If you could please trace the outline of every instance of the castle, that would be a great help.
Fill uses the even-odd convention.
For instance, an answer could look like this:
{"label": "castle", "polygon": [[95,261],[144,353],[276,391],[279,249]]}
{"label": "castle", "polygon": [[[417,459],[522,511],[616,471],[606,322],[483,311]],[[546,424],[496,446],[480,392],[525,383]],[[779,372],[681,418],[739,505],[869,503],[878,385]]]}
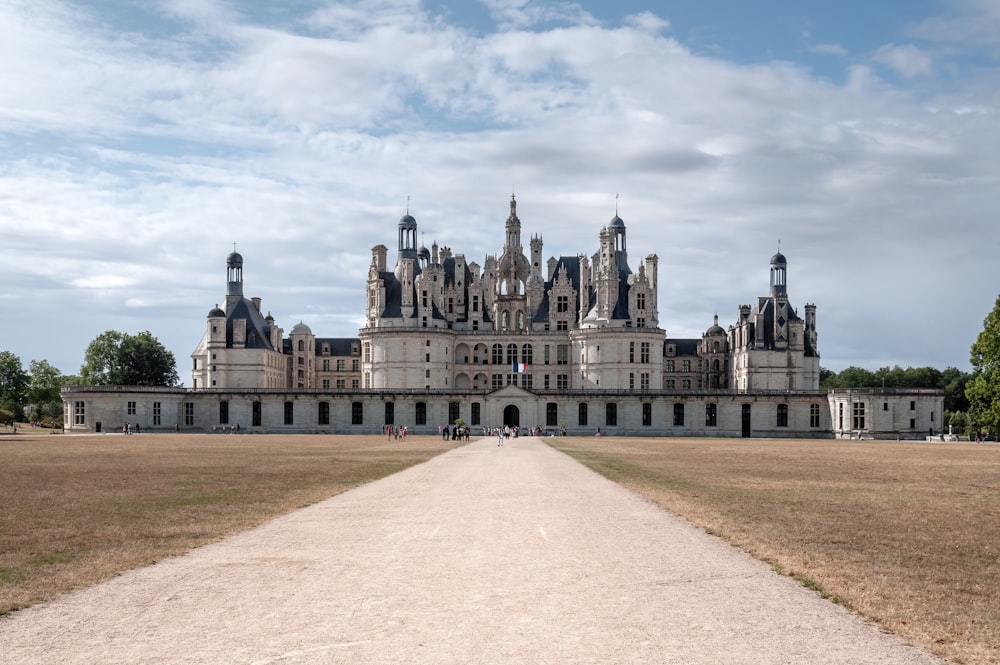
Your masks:
{"label": "castle", "polygon": [[[373,247],[365,288],[365,323],[357,338],[319,338],[301,321],[286,335],[258,299],[244,296],[244,257],[235,251],[227,257],[226,302],[209,310],[204,333],[192,356],[192,390],[162,389],[162,395],[178,393],[171,420],[177,429],[206,429],[239,423],[248,431],[369,432],[390,424],[406,424],[412,433],[429,432],[459,419],[474,427],[505,425],[582,433],[660,435],[826,437],[844,434],[843,403],[819,389],[820,369],[815,304],[805,304],[802,318],[788,299],[788,260],[779,252],[770,258],[770,291],[753,305],[740,305],[735,321],[725,330],[716,319],[699,339],[671,339],[660,326],[658,306],[658,256],[649,253],[633,270],[628,261],[626,224],[617,214],[599,232],[594,254],[543,258],[543,237],[533,234],[525,254],[516,200],[512,195],[500,254],[485,256],[482,266],[445,246],[417,247],[417,220],[407,212],[398,223],[394,265],[384,244]],[[878,426],[915,435],[940,423],[942,403],[928,394],[884,395],[880,399],[912,405],[913,418],[880,422]],[[878,407],[873,396],[868,418],[848,420],[847,435],[872,431]],[[139,415],[139,400],[125,399],[124,416]],[[159,400],[159,417],[143,428],[164,427],[164,401]],[[67,423],[81,419],[67,401]],[[853,414],[857,395],[847,402]]]}

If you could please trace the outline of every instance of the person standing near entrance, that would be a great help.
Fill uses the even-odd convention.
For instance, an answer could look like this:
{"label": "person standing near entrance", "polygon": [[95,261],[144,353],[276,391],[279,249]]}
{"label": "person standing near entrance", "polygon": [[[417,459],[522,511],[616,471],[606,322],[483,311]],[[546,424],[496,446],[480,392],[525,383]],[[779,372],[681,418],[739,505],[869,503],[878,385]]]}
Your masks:
{"label": "person standing near entrance", "polygon": [[503,444],[503,428],[497,428],[497,438],[498,444],[497,442],[498,447],[502,446]]}

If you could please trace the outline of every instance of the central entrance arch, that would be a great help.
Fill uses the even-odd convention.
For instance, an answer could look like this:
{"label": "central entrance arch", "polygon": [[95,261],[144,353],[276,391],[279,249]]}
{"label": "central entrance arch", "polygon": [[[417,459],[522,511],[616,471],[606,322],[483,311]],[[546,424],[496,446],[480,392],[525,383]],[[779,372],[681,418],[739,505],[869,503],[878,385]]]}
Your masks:
{"label": "central entrance arch", "polygon": [[519,410],[517,406],[513,405],[509,405],[504,408],[503,415],[503,425],[513,427],[519,427],[520,424],[519,419]]}

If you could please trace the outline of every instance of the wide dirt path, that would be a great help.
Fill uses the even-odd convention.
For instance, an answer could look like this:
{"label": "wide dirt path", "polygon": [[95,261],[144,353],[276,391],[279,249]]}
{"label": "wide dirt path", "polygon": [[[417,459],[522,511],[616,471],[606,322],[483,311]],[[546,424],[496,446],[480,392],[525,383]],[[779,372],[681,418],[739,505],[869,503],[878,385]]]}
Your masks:
{"label": "wide dirt path", "polygon": [[931,664],[939,661],[870,625],[712,537],[599,476],[533,438],[521,438],[499,448],[491,438],[478,441],[396,475],[340,495],[231,538],[0,620],[0,660],[7,664],[158,663],[264,664],[337,663],[754,663]]}

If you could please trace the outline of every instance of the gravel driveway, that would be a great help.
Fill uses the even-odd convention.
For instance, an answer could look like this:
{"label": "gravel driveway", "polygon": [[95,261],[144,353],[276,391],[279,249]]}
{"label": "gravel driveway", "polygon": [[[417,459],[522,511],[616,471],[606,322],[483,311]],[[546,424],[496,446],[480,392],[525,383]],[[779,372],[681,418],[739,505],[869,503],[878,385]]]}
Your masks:
{"label": "gravel driveway", "polygon": [[476,441],[406,471],[337,496],[228,539],[0,620],[0,660],[7,664],[212,663],[264,664],[339,663],[666,663],[941,664],[940,660],[887,634],[681,520],[595,474],[534,438],[519,438],[497,448],[495,438]]}

